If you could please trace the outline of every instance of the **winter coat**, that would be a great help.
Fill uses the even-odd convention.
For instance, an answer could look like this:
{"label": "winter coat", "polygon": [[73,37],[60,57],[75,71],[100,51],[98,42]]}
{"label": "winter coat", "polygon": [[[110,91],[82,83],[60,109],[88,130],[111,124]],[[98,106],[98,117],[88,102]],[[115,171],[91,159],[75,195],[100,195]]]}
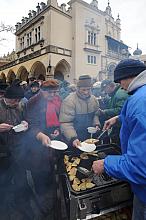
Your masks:
{"label": "winter coat", "polygon": [[49,136],[49,134],[53,132],[57,127],[46,128],[46,114],[48,101],[45,97],[42,91],[40,91],[40,92],[29,100],[26,107],[26,120],[27,120],[29,124],[28,141],[28,142],[30,146],[30,156],[28,159],[28,164],[30,164],[31,169],[38,170],[47,171],[51,172],[52,166],[53,157],[52,156],[54,152],[53,149],[42,146],[41,142],[37,140],[36,135],[40,132],[41,132]]}
{"label": "winter coat", "polygon": [[72,141],[76,139],[77,138],[83,141],[84,140],[89,137],[89,135],[87,131],[87,127],[94,126],[98,124],[99,126],[99,121],[97,113],[99,108],[99,104],[95,96],[91,95],[91,97],[86,99],[82,99],[78,96],[76,92],[75,93],[71,93],[62,103],[60,113],[59,119],[61,124],[60,126],[62,134],[63,134],[68,141]]}
{"label": "winter coat", "polygon": [[106,172],[110,175],[120,179],[128,181],[131,185],[133,191],[140,200],[146,203],[146,158],[145,160],[146,154],[146,79],[145,74],[146,76],[146,71],[144,71],[134,79],[129,86],[128,89],[132,95],[128,98],[123,107],[120,117],[122,124],[120,135],[122,155],[116,156],[107,156],[104,161],[104,167]]}
{"label": "winter coat", "polygon": [[[56,96],[52,101],[48,101],[47,99],[48,98],[44,96],[42,91],[40,91],[40,92],[29,100],[26,106],[26,118],[29,123],[30,133],[31,131],[32,135],[36,137],[36,135],[40,132],[42,132],[46,134],[47,135],[49,135],[48,129],[50,129],[51,132],[58,128],[59,127],[53,127],[47,128],[46,123],[46,116],[47,106],[49,102],[56,104],[56,113],[58,116],[59,118],[60,105],[61,101],[59,96]],[[53,116],[53,112],[52,111],[52,116]],[[52,122],[53,120],[53,118],[52,117]]]}
{"label": "winter coat", "polygon": [[[12,129],[10,131],[0,132],[0,159],[1,163],[0,164],[4,164],[8,162],[8,164],[9,164],[8,160],[12,157],[16,159],[18,159],[17,157],[20,152],[21,143],[20,145],[20,143],[24,137],[23,134],[23,132],[17,133]],[[15,108],[9,107],[5,104],[4,99],[0,100],[0,124],[5,123],[10,124],[14,126],[20,124],[23,119],[23,114],[22,109],[18,108],[20,107]],[[6,161],[7,159],[7,162]]]}
{"label": "winter coat", "polygon": [[120,114],[120,112],[123,106],[125,101],[128,97],[128,95],[126,91],[124,90],[119,86],[117,86],[112,94],[110,99],[109,100],[107,107],[104,111],[104,113],[107,119],[119,114]]}
{"label": "winter coat", "polygon": [[36,92],[35,93],[30,90],[32,89],[29,89],[29,90],[25,92],[25,98],[28,100],[39,93],[39,90]]}

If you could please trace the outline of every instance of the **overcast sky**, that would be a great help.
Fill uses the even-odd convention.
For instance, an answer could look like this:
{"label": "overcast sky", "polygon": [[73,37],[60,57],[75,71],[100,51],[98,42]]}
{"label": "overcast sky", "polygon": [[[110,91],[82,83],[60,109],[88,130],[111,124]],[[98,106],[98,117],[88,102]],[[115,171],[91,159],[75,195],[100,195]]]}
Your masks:
{"label": "overcast sky", "polygon": [[[145,6],[146,0],[110,0],[110,4],[112,11],[112,16],[116,19],[119,12],[121,23],[121,29],[122,27],[121,36],[121,40],[130,47],[131,47],[130,52],[131,54],[137,48],[137,42],[139,47],[143,52],[143,54],[146,54],[146,13]],[[21,22],[22,16],[27,17],[29,10],[36,10],[37,3],[42,1],[34,0],[0,0],[0,21],[6,25],[11,25],[15,26],[16,22]],[[7,53],[12,51],[15,47],[15,35],[9,32],[0,32],[0,56]],[[108,0],[98,0],[98,8],[103,11],[104,11],[107,5]],[[69,0],[58,0],[59,5],[64,2],[65,4]],[[92,2],[89,0],[85,0],[89,3]],[[45,4],[48,0],[44,0]]]}

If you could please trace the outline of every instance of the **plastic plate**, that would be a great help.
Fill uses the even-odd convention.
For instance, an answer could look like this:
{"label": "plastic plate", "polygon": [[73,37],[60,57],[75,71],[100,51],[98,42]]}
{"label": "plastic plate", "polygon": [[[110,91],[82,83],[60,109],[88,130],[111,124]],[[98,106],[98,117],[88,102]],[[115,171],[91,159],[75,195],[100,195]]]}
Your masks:
{"label": "plastic plate", "polygon": [[87,152],[91,152],[95,150],[96,149],[96,145],[94,144],[90,144],[83,142],[82,141],[81,146],[78,146],[78,150],[79,149],[82,151]]}
{"label": "plastic plate", "polygon": [[63,142],[55,140],[52,140],[54,141],[51,141],[51,143],[50,147],[54,149],[61,150],[65,150],[69,147]]}

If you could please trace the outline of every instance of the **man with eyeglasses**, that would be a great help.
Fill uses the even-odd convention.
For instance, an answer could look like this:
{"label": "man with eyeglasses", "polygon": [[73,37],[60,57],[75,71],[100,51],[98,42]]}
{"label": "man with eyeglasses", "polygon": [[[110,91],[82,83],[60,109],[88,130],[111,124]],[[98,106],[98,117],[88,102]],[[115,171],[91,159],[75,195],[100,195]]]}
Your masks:
{"label": "man with eyeglasses", "polygon": [[67,98],[65,98],[61,106],[60,114],[59,119],[61,124],[60,128],[62,133],[70,144],[76,147],[80,146],[80,141],[83,141],[88,138],[90,134],[88,133],[87,128],[91,126],[95,126],[99,127],[99,123],[98,114],[99,104],[96,98],[96,97],[91,94],[92,82],[92,78],[88,75],[81,75],[77,83],[77,88],[76,92],[71,93]]}

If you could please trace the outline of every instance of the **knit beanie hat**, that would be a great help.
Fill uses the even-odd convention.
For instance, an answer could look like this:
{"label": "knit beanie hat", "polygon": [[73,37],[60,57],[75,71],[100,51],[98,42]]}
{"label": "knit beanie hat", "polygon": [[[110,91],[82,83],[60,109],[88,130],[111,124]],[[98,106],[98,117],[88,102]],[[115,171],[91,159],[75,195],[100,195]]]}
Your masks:
{"label": "knit beanie hat", "polygon": [[142,62],[138,60],[132,59],[125,59],[121,61],[120,61],[118,65],[116,67],[114,71],[114,80],[116,83],[120,82],[120,80],[129,78],[134,77],[138,75],[143,71],[146,70],[146,65]]}
{"label": "knit beanie hat", "polygon": [[81,77],[80,75],[78,82],[77,83],[77,87],[91,87],[92,85],[92,80],[90,76],[88,75],[82,75]]}
{"label": "knit beanie hat", "polygon": [[30,85],[31,89],[33,87],[38,87],[39,89],[40,85],[39,82],[35,81],[33,81]]}
{"label": "knit beanie hat", "polygon": [[53,90],[54,89],[55,90],[59,88],[59,81],[55,79],[49,79],[51,80],[44,81],[41,86],[42,89],[45,90]]}
{"label": "knit beanie hat", "polygon": [[22,87],[20,86],[20,82],[14,82],[8,87],[7,88],[5,92],[4,97],[10,99],[20,99],[24,98],[24,91]]}

